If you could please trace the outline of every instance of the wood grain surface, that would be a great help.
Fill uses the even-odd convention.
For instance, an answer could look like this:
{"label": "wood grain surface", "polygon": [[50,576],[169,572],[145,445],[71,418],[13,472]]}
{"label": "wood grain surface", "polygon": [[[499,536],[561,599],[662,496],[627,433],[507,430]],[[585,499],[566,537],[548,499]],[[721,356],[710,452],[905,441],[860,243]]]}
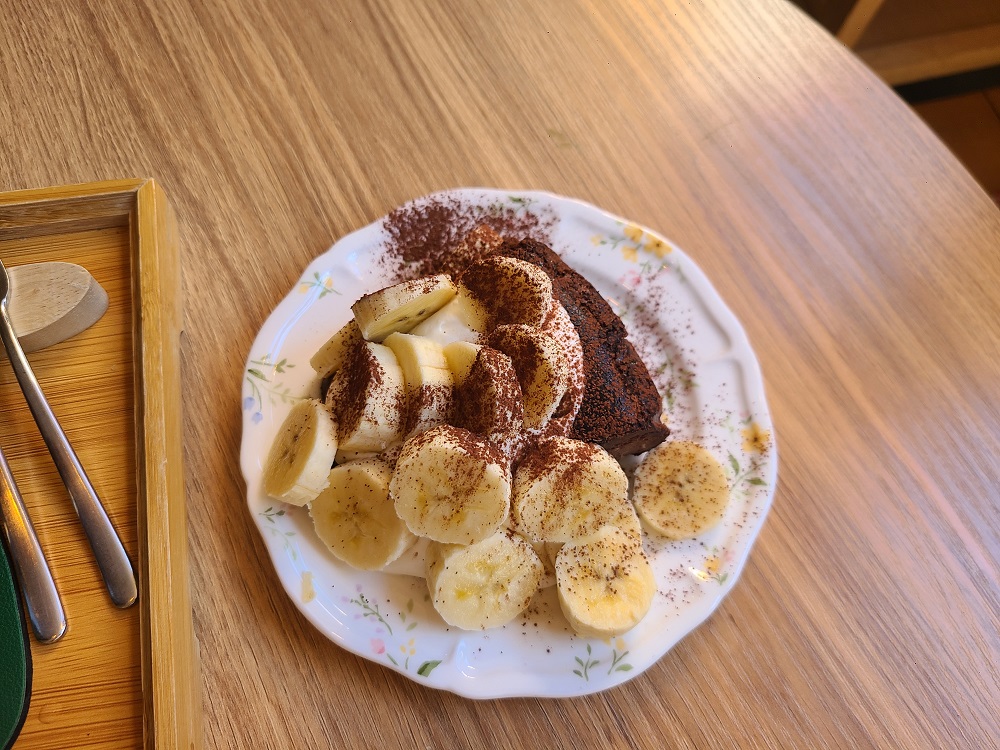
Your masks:
{"label": "wood grain surface", "polygon": [[[3,3],[0,31],[0,190],[126,177],[155,177],[169,195],[179,223],[185,307],[182,365],[184,447],[195,630],[201,643],[207,747],[824,747],[989,748],[1000,738],[1000,408],[1000,211],[925,126],[845,48],[783,1],[506,2],[186,1]],[[582,699],[471,701],[429,690],[338,648],[313,629],[282,591],[246,508],[239,463],[241,370],[257,329],[311,259],[338,238],[418,194],[464,185],[546,189],[581,198],[662,232],[683,247],[706,272],[744,325],[762,363],[780,454],[779,483],[771,514],[736,588],[713,616],[646,673],[611,691]],[[109,746],[134,744],[125,720]]]}

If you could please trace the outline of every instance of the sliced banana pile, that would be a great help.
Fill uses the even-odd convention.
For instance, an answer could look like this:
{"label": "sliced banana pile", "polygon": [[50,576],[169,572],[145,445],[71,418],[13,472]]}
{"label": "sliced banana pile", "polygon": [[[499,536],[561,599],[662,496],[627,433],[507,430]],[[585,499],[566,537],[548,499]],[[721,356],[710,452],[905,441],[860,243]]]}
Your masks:
{"label": "sliced banana pile", "polygon": [[522,614],[540,588],[554,585],[568,622],[580,634],[608,637],[629,631],[647,614],[657,590],[653,570],[642,546],[642,530],[675,539],[698,535],[720,521],[730,492],[725,472],[710,453],[694,443],[674,441],[651,450],[635,471],[631,498],[628,478],[617,460],[597,445],[541,432],[570,398],[572,372],[565,346],[545,329],[545,321],[566,313],[553,295],[549,276],[531,263],[503,256],[492,256],[470,266],[457,281],[444,274],[404,282],[364,296],[352,306],[354,317],[315,353],[310,364],[328,386],[322,400],[306,399],[295,404],[273,444],[263,472],[266,493],[294,505],[308,505],[317,535],[337,559],[362,570],[383,570],[413,549],[424,548],[424,573],[433,605],[450,626],[472,630],[502,626]]}

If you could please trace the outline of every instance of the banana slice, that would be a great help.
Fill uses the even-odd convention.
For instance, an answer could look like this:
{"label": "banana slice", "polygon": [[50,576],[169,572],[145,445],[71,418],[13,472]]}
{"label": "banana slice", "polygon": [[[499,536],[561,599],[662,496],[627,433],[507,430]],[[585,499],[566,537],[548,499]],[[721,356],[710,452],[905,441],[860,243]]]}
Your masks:
{"label": "banana slice", "polygon": [[455,396],[454,424],[486,437],[492,441],[502,444],[520,431],[524,420],[524,409],[521,391],[511,359],[505,354],[489,347],[481,347],[468,373],[456,389]]}
{"label": "banana slice", "polygon": [[508,464],[502,454],[486,440],[466,430],[449,425],[442,425],[410,438],[402,447],[390,484],[390,493],[394,500],[397,513],[415,534],[445,543],[470,544],[484,539],[499,529],[508,518],[511,486]]}
{"label": "banana slice", "polygon": [[455,341],[478,342],[486,331],[488,318],[485,307],[478,301],[464,285],[458,283],[456,295],[440,309],[412,329],[411,333],[433,339],[442,344],[447,344]]}
{"label": "banana slice", "polygon": [[561,545],[556,544],[554,550],[549,549],[554,543],[540,542],[532,542],[528,542],[541,562],[543,567],[543,574],[538,585],[539,589],[547,588],[556,585],[555,569],[554,565],[555,555],[561,547]]}
{"label": "banana slice", "polygon": [[574,631],[581,635],[606,638],[623,634],[639,623],[649,610],[657,589],[652,567],[638,540],[614,526],[604,526],[591,536],[566,544],[560,549],[555,562],[556,585],[561,608]]}
{"label": "banana slice", "polygon": [[453,379],[441,344],[431,339],[415,335],[396,332],[389,335],[384,342],[395,354],[403,373],[407,400],[403,430],[404,436],[410,436],[447,422],[451,414],[453,402]]}
{"label": "banana slice", "polygon": [[457,289],[446,273],[403,282],[366,295],[354,303],[352,310],[364,338],[369,341],[380,342],[392,332],[407,332],[441,308],[455,296]]}
{"label": "banana slice", "polygon": [[463,341],[455,341],[444,346],[443,350],[449,369],[452,373],[453,381],[456,387],[464,383],[481,348],[479,344]]}
{"label": "banana slice", "polygon": [[568,542],[589,536],[608,524],[617,526],[634,539],[641,540],[641,526],[635,511],[628,498],[628,480],[619,463],[600,446],[559,436],[542,439],[526,453],[515,474],[513,487],[512,512],[514,528],[532,542]]}
{"label": "banana slice", "polygon": [[293,505],[301,506],[313,500],[327,485],[328,475],[338,449],[337,430],[330,413],[323,403],[314,399],[306,399],[295,404],[283,423],[272,445],[263,471],[264,489],[268,495]]}
{"label": "banana slice", "polygon": [[310,359],[310,364],[320,377],[324,378],[340,369],[353,355],[357,347],[363,340],[360,328],[353,318],[334,334]]}
{"label": "banana slice", "polygon": [[376,458],[382,454],[372,451],[346,451],[338,449],[335,458],[335,464],[339,465],[364,459]]}
{"label": "banana slice", "polygon": [[448,624],[466,630],[482,630],[507,624],[524,611],[538,589],[543,573],[543,565],[530,545],[522,538],[505,530],[500,530],[487,538],[471,545],[431,543],[428,547],[426,562],[426,579],[434,607]]}
{"label": "banana slice", "polygon": [[536,328],[541,326],[549,312],[552,302],[552,285],[550,277],[539,267],[522,260],[505,256],[492,256],[470,266],[461,276],[460,282],[469,289],[473,296],[484,305],[489,317],[488,328],[509,324],[525,324]]}
{"label": "banana slice", "polygon": [[633,500],[637,512],[644,525],[651,531],[671,539],[682,539],[694,537],[714,527],[723,517],[729,499],[729,483],[724,469],[712,454],[702,446],[690,441],[675,440],[662,443],[647,454],[634,473]]}
{"label": "banana slice", "polygon": [[562,545],[561,543],[533,542],[527,539],[517,531],[513,522],[513,517],[509,516],[504,528],[507,533],[515,535],[529,544],[542,564],[543,568],[543,573],[538,585],[539,589],[549,588],[556,584],[554,567],[555,557]]}
{"label": "banana slice", "polygon": [[547,424],[561,402],[568,388],[570,374],[567,359],[560,345],[554,337],[536,328],[521,324],[499,326],[490,333],[486,341],[486,345],[505,353],[510,357],[520,385],[524,404],[524,428],[531,430],[538,429]]}
{"label": "banana slice", "polygon": [[364,342],[349,363],[340,369],[334,377],[327,394],[327,402],[339,427],[339,449],[345,452],[380,452],[402,440],[405,398],[404,375],[393,351],[383,344]]}
{"label": "banana slice", "polygon": [[355,568],[363,570],[381,570],[398,558],[416,542],[416,538],[397,515],[388,488],[393,468],[385,461],[375,458],[359,460],[335,467],[329,473],[329,485],[310,504],[310,513],[318,536],[327,546],[334,556]]}

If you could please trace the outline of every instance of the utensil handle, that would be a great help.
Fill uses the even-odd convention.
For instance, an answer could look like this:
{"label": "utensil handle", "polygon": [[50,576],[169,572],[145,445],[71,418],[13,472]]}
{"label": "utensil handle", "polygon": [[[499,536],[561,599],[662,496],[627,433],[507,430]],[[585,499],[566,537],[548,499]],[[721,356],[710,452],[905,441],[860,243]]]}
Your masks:
{"label": "utensil handle", "polygon": [[0,304],[0,335],[20,386],[36,423],[70,496],[95,556],[113,603],[120,608],[131,606],[137,599],[137,585],[133,568],[120,539],[65,434],[50,407],[19,343],[10,320],[6,304]]}
{"label": "utensil handle", "polygon": [[32,626],[38,640],[43,643],[51,643],[59,639],[66,630],[66,617],[54,581],[4,454],[0,449],[0,517],[15,573],[19,582]]}

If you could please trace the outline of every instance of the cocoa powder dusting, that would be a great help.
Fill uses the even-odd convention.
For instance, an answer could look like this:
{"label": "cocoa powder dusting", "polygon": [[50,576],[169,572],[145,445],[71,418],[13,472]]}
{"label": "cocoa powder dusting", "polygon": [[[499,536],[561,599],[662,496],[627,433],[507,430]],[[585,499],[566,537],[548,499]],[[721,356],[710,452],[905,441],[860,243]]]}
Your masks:
{"label": "cocoa powder dusting", "polygon": [[[537,331],[527,326],[515,326],[507,325],[496,328],[486,339],[486,346],[502,352],[511,359],[515,373],[523,393],[536,379],[543,363],[540,345],[530,336]],[[520,338],[514,328],[525,328],[525,335]],[[551,380],[544,385],[555,387]]]}
{"label": "cocoa powder dusting", "polygon": [[512,324],[527,324],[535,328],[542,324],[551,305],[552,293],[552,283],[546,273],[534,265],[514,258],[497,255],[472,264],[463,271],[459,280],[476,298],[491,300],[490,327]]}
{"label": "cocoa powder dusting", "polygon": [[374,357],[366,346],[358,346],[347,363],[335,376],[326,395],[326,401],[342,431],[346,433],[356,430],[363,416],[366,395],[372,378],[380,376]]}
{"label": "cocoa powder dusting", "polygon": [[437,273],[448,273],[456,276],[471,263],[491,254],[496,249],[496,238],[478,227],[488,227],[500,235],[520,238],[530,236],[543,241],[549,241],[556,217],[549,211],[535,211],[523,204],[513,206],[500,203],[470,206],[455,196],[438,196],[405,204],[386,216],[383,226],[388,238],[384,259],[388,271],[395,274],[397,280],[410,279]]}
{"label": "cocoa powder dusting", "polygon": [[551,473],[553,466],[559,466],[561,473],[556,483],[554,495],[562,497],[567,494],[570,489],[580,484],[594,459],[594,454],[600,450],[592,444],[559,437],[551,437],[539,441],[524,457],[518,467],[518,482],[532,483],[542,477]]}
{"label": "cocoa powder dusting", "polygon": [[563,305],[554,297],[551,311],[542,329],[556,340],[567,358],[569,375],[568,387],[561,401],[541,436],[566,435],[570,433],[582,399],[585,385],[584,354],[577,331]]}
{"label": "cocoa powder dusting", "polygon": [[464,382],[456,389],[454,414],[457,425],[489,438],[503,440],[504,436],[511,436],[518,432],[523,423],[523,397],[511,359],[506,354],[485,346],[479,352]]}
{"label": "cocoa powder dusting", "polygon": [[431,425],[427,425],[426,414],[443,414],[445,423],[450,421],[453,404],[453,392],[450,386],[439,384],[434,385],[422,384],[419,388],[407,389],[403,410],[404,416],[403,435],[409,436],[418,428],[427,429]]}
{"label": "cocoa powder dusting", "polygon": [[441,434],[446,435],[448,440],[468,455],[477,459],[486,464],[491,464],[506,467],[508,463],[503,453],[484,438],[464,428],[446,424],[437,427],[420,434],[412,438],[405,444],[404,452],[411,454],[419,453],[423,445],[439,438]]}

